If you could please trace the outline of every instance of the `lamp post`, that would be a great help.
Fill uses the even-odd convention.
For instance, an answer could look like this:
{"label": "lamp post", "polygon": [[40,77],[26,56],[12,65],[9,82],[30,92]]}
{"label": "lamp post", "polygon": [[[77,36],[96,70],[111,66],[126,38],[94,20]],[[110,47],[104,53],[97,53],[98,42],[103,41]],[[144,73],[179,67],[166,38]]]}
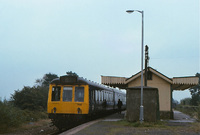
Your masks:
{"label": "lamp post", "polygon": [[141,49],[141,98],[140,113],[140,118],[139,119],[141,124],[143,122],[144,118],[144,114],[143,109],[144,111],[143,106],[143,23],[144,11],[136,10],[128,10],[125,12],[129,13],[138,12],[142,14],[142,34]]}

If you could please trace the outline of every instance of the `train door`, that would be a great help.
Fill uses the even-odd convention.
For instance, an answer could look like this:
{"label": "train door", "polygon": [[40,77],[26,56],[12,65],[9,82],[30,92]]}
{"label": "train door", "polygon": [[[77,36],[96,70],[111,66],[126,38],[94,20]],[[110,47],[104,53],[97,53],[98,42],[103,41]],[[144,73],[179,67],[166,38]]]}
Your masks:
{"label": "train door", "polygon": [[116,105],[115,100],[115,92],[113,92],[113,101],[114,105],[113,103],[113,108],[114,110]]}
{"label": "train door", "polygon": [[95,98],[95,90],[90,87],[89,92],[89,110],[90,112],[94,111],[95,107],[95,101],[96,103]]}

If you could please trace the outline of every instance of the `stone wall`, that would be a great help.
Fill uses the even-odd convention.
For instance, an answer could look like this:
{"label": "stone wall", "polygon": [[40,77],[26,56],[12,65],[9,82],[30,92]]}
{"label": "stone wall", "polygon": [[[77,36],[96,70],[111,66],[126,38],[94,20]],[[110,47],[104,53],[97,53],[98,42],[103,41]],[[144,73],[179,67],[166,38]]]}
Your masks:
{"label": "stone wall", "polygon": [[[154,122],[160,119],[159,104],[159,98],[158,89],[156,88],[148,87],[144,87],[143,92],[143,97],[144,115],[144,121],[153,122]],[[127,120],[132,122],[135,121],[139,121],[140,110],[141,100],[141,87],[132,87],[127,89],[127,111],[126,118]]]}

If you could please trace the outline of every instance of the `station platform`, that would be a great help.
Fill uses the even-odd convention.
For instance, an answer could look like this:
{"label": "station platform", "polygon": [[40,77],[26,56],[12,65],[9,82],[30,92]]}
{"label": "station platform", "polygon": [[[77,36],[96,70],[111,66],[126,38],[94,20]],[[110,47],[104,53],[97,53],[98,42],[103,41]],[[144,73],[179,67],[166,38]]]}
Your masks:
{"label": "station platform", "polygon": [[[126,126],[122,124],[119,124],[121,120],[125,119],[125,117],[126,111],[124,111],[120,114],[116,113],[111,115],[104,118],[99,119],[86,123],[74,128],[60,134],[61,135],[109,135],[113,134],[111,135],[132,134],[137,134],[139,135],[148,134],[152,135],[157,134],[157,135],[164,134],[169,135],[167,134],[172,134],[196,135],[196,133],[192,131],[191,133],[190,128],[192,126],[191,122],[197,122],[195,121],[191,121],[190,117],[180,112],[175,111],[176,120],[171,120],[165,121],[168,124],[164,125],[164,126],[168,127],[166,129],[161,126],[159,127],[140,127]],[[186,119],[189,121],[180,121],[184,119]],[[177,127],[177,122],[180,123]],[[172,130],[169,128],[173,126]],[[200,134],[200,132],[199,131],[197,134],[198,135]]]}
{"label": "station platform", "polygon": [[[126,117],[125,116],[126,111],[122,111],[121,114],[117,113],[113,114],[103,118],[99,119],[89,122],[83,124],[67,131],[60,134],[61,135],[87,135],[91,133],[94,134],[92,133],[98,132],[96,133],[102,135],[106,133],[106,130],[103,129],[103,127],[107,127],[109,126],[104,125],[105,123],[110,122],[114,122],[122,120]],[[87,128],[87,127],[91,127],[92,128]],[[103,125],[100,124],[102,123]],[[102,127],[100,126],[104,126]],[[88,129],[90,130],[87,130]]]}

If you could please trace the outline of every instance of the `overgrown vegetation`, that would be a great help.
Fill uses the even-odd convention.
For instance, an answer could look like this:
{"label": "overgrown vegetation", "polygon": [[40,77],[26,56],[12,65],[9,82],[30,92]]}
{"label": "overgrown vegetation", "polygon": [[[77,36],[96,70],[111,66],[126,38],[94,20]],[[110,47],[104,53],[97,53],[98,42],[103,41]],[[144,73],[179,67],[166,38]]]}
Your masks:
{"label": "overgrown vegetation", "polygon": [[191,93],[192,97],[190,98],[186,98],[181,100],[180,104],[177,107],[176,105],[176,109],[189,115],[199,120],[200,120],[200,73],[197,73],[196,76],[199,77],[199,81],[198,85],[195,86],[189,89]]}
{"label": "overgrown vegetation", "polygon": [[200,103],[198,106],[188,105],[180,104],[178,105],[177,105],[175,109],[180,111],[184,113],[189,115],[194,118],[200,120]]}
{"label": "overgrown vegetation", "polygon": [[198,73],[197,72],[196,77],[199,77],[199,81],[198,85],[195,86],[189,89],[191,93],[192,97],[190,101],[190,104],[196,106],[198,106],[200,103],[200,73]]}
{"label": "overgrown vegetation", "polygon": [[153,122],[146,122],[140,123],[139,121],[137,122],[129,122],[125,120],[123,120],[121,121],[115,122],[115,123],[126,126],[137,127],[159,127],[159,128],[163,127],[161,128],[165,127],[166,122],[161,121]]}
{"label": "overgrown vegetation", "polygon": [[36,85],[32,87],[28,86],[23,86],[25,87],[21,90],[16,90],[11,96],[11,98],[8,102],[8,100],[3,100],[5,101],[0,100],[0,130],[1,128],[0,133],[4,133],[4,132],[8,131],[8,129],[15,127],[17,127],[24,123],[29,122],[37,121],[39,119],[43,119],[47,118],[47,115],[46,110],[47,106],[48,90],[49,84],[53,79],[58,78],[58,76],[54,74],[49,73],[44,75],[42,79],[37,79],[36,81]]}
{"label": "overgrown vegetation", "polygon": [[23,115],[22,110],[19,110],[21,109],[15,107],[8,102],[9,101],[3,100],[5,101],[0,101],[0,118],[1,116],[0,123],[0,129],[1,127],[0,133],[5,131],[9,128],[16,126],[16,127],[20,125],[23,121],[24,123],[24,119]]}

